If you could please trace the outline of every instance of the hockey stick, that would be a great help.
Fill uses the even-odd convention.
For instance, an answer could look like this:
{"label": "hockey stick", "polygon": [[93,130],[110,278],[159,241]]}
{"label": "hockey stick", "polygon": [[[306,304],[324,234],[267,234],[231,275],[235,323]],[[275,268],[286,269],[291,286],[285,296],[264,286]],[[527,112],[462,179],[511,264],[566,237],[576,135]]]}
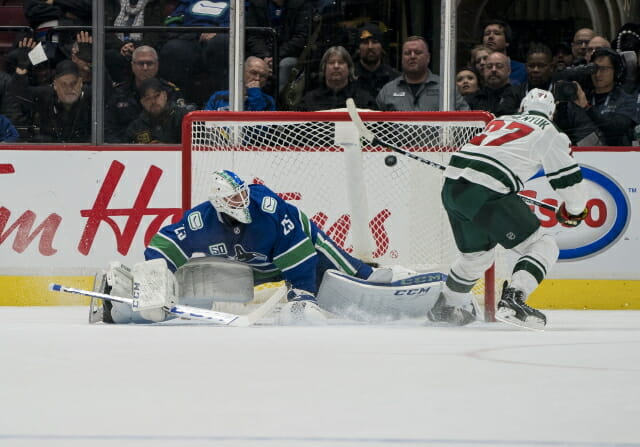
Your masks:
{"label": "hockey stick", "polygon": [[[270,298],[247,315],[240,315],[227,313],[189,306],[181,305],[164,306],[165,311],[171,314],[182,318],[207,321],[216,324],[237,327],[246,327],[254,324],[272,310],[276,305],[286,295],[286,286],[280,286],[274,292]],[[138,300],[131,298],[114,296],[102,293],[79,289],[56,284],[50,284],[49,290],[54,291],[72,293],[95,298],[129,304],[133,308],[138,308]]]}
{"label": "hockey stick", "polygon": [[[446,166],[419,156],[413,153],[381,140],[370,130],[366,126],[362,120],[357,110],[357,106],[352,98],[347,98],[346,103],[348,113],[360,136],[366,140],[372,145],[384,147],[420,162],[444,171]],[[523,201],[549,210],[556,211],[556,207],[552,205],[521,194],[518,194]]]}

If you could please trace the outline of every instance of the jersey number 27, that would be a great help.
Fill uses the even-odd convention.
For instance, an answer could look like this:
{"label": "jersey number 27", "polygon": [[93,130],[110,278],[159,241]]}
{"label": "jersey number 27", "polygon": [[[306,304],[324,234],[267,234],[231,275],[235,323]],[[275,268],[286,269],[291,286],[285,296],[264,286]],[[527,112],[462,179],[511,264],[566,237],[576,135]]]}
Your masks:
{"label": "jersey number 27", "polygon": [[534,130],[533,128],[522,123],[516,122],[509,122],[509,124],[502,120],[493,120],[488,124],[483,132],[477,135],[470,140],[470,144],[481,146],[479,145],[490,146],[499,146],[526,136]]}

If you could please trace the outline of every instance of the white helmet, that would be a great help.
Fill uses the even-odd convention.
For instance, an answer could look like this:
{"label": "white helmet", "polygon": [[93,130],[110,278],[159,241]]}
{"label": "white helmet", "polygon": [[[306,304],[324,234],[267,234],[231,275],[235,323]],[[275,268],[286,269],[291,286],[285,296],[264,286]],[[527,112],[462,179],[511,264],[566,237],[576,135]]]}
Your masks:
{"label": "white helmet", "polygon": [[211,203],[218,212],[226,214],[240,222],[247,224],[252,222],[249,210],[249,190],[247,184],[234,173],[227,170],[213,171],[213,183],[209,199]]}
{"label": "white helmet", "polygon": [[549,91],[536,88],[529,91],[526,96],[521,100],[520,109],[523,112],[529,112],[534,111],[542,113],[551,119],[555,110],[555,100],[553,94]]}

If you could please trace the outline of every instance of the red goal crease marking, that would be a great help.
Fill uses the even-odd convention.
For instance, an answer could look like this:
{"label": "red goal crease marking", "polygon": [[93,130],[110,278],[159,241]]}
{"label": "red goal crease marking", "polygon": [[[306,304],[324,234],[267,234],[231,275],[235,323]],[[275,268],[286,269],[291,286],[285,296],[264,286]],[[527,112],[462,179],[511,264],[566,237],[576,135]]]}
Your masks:
{"label": "red goal crease marking", "polygon": [[0,164],[0,174],[10,174],[15,173],[15,170],[12,164]]}

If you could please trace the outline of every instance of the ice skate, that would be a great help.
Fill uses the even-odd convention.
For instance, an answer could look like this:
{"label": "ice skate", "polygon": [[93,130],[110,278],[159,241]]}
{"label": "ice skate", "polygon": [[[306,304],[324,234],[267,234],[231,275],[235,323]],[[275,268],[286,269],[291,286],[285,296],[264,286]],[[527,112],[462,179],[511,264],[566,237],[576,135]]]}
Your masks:
{"label": "ice skate", "polygon": [[534,330],[544,330],[546,323],[546,317],[542,312],[527,305],[524,299],[524,293],[520,290],[508,286],[508,283],[505,281],[502,292],[501,299],[498,304],[495,316],[497,320],[510,324],[521,327]]}
{"label": "ice skate", "polygon": [[476,320],[476,311],[475,306],[471,305],[469,310],[465,308],[452,306],[446,304],[446,299],[443,293],[441,292],[436,302],[431,310],[427,314],[428,319],[432,322],[441,323],[446,323],[451,325],[460,326],[466,325]]}

